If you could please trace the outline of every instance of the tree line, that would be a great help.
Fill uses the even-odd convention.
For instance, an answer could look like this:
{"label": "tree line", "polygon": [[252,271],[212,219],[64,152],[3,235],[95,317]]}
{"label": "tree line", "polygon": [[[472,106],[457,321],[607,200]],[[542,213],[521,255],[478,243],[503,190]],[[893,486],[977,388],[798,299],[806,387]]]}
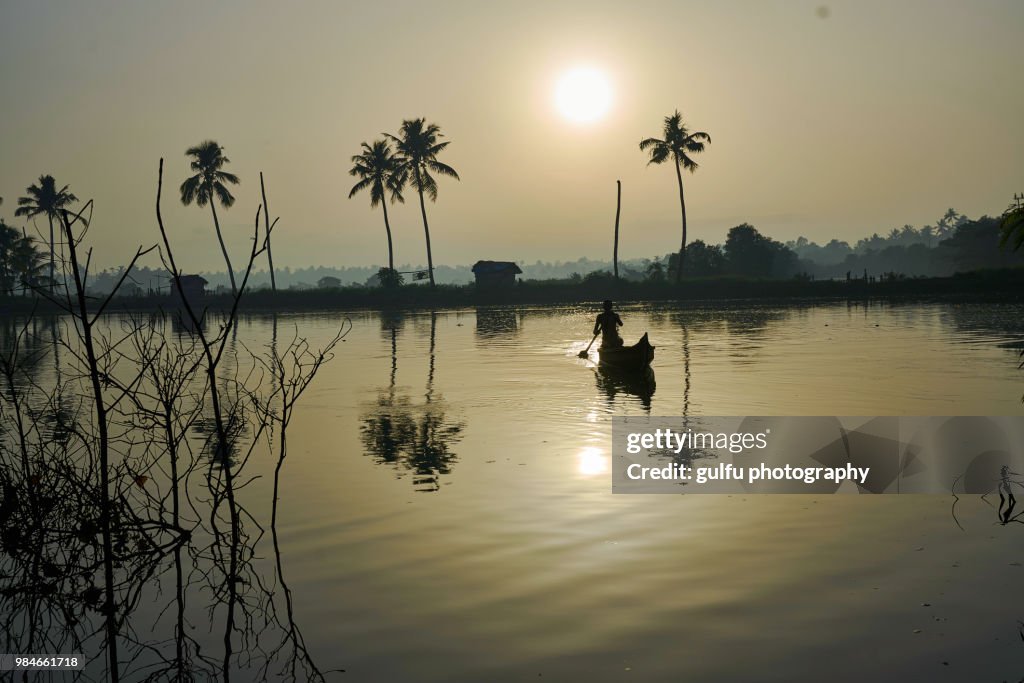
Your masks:
{"label": "tree line", "polygon": [[[687,245],[687,214],[682,171],[695,172],[699,167],[694,159],[711,141],[709,133],[691,130],[678,110],[664,118],[660,137],[642,138],[638,148],[649,155],[648,165],[672,164],[675,170],[681,218],[681,239],[679,251],[646,264],[646,278],[679,281],[683,278],[730,274],[755,277],[840,277],[862,272],[920,275],[942,275],[973,268],[1020,265],[1017,258],[996,250],[997,244],[1016,252],[1024,241],[1020,194],[1002,216],[971,221],[951,208],[934,224],[917,229],[909,225],[859,240],[853,245],[835,238],[822,246],[804,237],[784,243],[772,240],[747,223],[731,228],[724,244],[714,245],[699,239]],[[418,196],[427,257],[426,271],[412,271],[436,286],[426,199],[437,201],[439,175],[460,180],[457,171],[437,158],[449,145],[439,126],[422,118],[403,120],[396,134],[382,133],[383,138],[361,143],[360,153],[352,156],[349,174],[357,178],[349,193],[349,199],[367,190],[372,208],[381,207],[387,241],[388,265],[375,274],[383,286],[400,286],[405,280],[394,263],[394,242],[388,204],[405,203],[404,192],[411,187]],[[35,238],[0,221],[0,293],[11,295],[20,283],[23,290],[44,288],[53,294],[56,250],[54,226],[58,216],[78,201],[67,185],[60,186],[51,175],[43,175],[19,198],[15,216],[31,219],[45,217],[49,228],[48,262]],[[217,205],[228,210],[236,201],[229,187],[241,184],[239,177],[225,169],[230,162],[219,142],[207,140],[185,150],[193,173],[182,182],[179,189],[182,205],[208,206],[233,295],[238,290],[231,258],[223,237]],[[270,238],[271,224],[262,172],[260,177],[270,289],[277,290]],[[618,229],[612,267],[617,272]]]}

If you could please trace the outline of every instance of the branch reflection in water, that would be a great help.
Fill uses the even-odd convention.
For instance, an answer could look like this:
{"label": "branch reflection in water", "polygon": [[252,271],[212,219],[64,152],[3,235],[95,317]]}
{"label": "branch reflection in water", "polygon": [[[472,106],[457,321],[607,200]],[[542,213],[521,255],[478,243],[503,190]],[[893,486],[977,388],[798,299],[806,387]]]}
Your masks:
{"label": "branch reflection in water", "polygon": [[[87,659],[79,680],[132,681],[254,680],[323,681],[327,673],[306,649],[287,584],[277,529],[279,477],[288,453],[287,430],[295,404],[349,328],[348,323],[316,350],[295,330],[290,340],[251,351],[237,333],[238,307],[254,262],[263,249],[257,216],[253,246],[238,292],[227,311],[211,313],[180,297],[178,309],[150,316],[101,314],[117,291],[97,302],[85,297],[84,283],[89,268],[76,257],[86,220],[67,211],[60,216],[66,260],[60,263],[65,295],[50,298],[65,314],[60,317],[0,321],[0,544],[0,618],[3,651],[14,653],[83,653]],[[245,492],[255,478],[248,463],[269,456],[276,461],[272,501]],[[158,189],[157,217],[163,242],[161,256],[169,273],[179,274],[160,213]],[[259,509],[269,502],[274,566],[262,562],[266,514]],[[39,672],[31,680],[61,680],[61,672]],[[40,372],[47,354],[53,358],[53,374]]]}

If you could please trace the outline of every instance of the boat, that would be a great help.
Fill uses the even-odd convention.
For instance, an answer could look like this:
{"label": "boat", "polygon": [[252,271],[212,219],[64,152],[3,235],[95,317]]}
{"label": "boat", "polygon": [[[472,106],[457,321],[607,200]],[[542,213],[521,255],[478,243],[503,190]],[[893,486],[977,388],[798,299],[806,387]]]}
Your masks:
{"label": "boat", "polygon": [[654,358],[654,351],[655,347],[650,344],[647,332],[637,343],[631,346],[615,347],[602,347],[598,349],[599,357],[599,363],[604,366],[621,370],[642,371],[646,370]]}

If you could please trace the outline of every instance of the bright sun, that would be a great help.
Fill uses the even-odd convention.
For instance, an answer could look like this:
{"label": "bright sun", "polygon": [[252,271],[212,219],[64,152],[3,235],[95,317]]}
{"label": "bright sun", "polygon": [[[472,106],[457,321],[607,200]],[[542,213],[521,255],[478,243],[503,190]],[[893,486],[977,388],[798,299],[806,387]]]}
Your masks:
{"label": "bright sun", "polygon": [[565,118],[578,123],[589,123],[602,118],[610,108],[612,92],[607,79],[598,69],[581,67],[565,72],[558,81],[555,91],[555,102],[559,111]]}

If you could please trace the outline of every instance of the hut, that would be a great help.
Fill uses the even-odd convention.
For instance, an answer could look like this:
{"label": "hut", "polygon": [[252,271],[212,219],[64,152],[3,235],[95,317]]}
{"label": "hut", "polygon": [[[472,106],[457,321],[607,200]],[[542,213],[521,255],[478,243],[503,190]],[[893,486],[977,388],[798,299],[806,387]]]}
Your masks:
{"label": "hut", "polygon": [[[205,288],[208,282],[204,277],[194,275],[184,275],[180,276],[180,293],[182,297],[190,301],[194,300],[206,294]],[[176,282],[174,289],[177,290],[178,286]]]}
{"label": "hut", "polygon": [[341,281],[339,278],[332,276],[324,276],[319,279],[317,283],[318,288],[323,289],[335,289],[341,287]]}
{"label": "hut", "polygon": [[475,263],[472,268],[477,286],[486,287],[512,287],[515,283],[515,275],[523,273],[515,262],[493,261],[482,260]]}

